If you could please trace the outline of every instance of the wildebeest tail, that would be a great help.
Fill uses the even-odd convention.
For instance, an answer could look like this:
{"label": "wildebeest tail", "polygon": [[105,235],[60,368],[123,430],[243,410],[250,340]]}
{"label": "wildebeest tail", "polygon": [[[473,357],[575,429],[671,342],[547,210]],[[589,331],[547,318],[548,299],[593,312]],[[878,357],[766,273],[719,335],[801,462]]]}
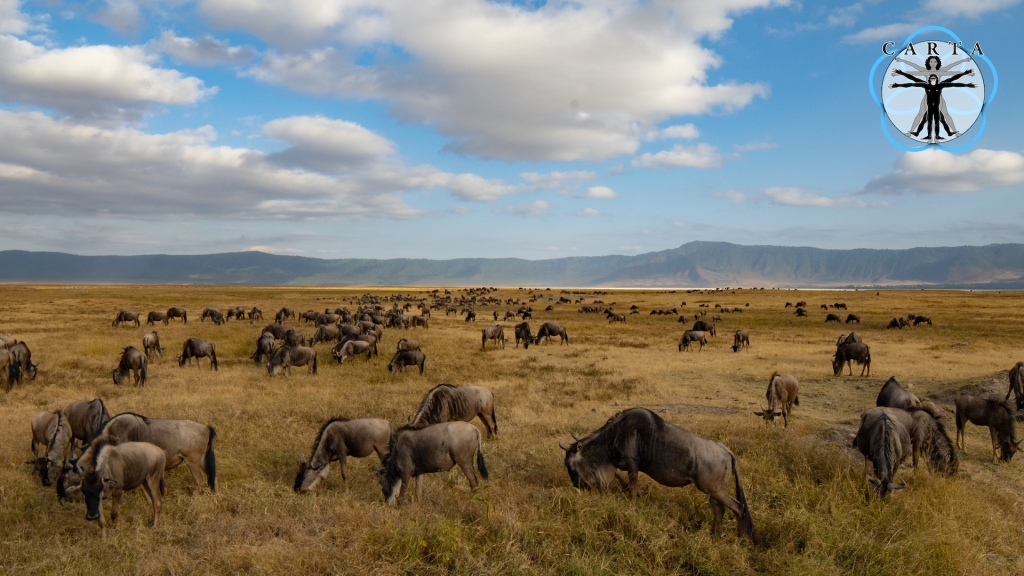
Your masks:
{"label": "wildebeest tail", "polygon": [[317,357],[314,353],[314,358],[312,370],[314,374],[318,374],[318,364]]}
{"label": "wildebeest tail", "polygon": [[481,475],[484,480],[489,480],[489,475],[482,450],[482,436],[477,430],[478,439],[477,462],[477,467]]}
{"label": "wildebeest tail", "polygon": [[215,347],[216,346],[211,345],[211,356],[214,368],[214,369],[219,371],[219,365],[216,354]]}
{"label": "wildebeest tail", "polygon": [[161,472],[159,488],[161,497],[165,496],[165,490],[166,486],[165,481],[165,475]]}
{"label": "wildebeest tail", "polygon": [[147,366],[144,365],[140,370],[140,380],[139,384],[140,386],[144,386],[146,382],[147,378]]}
{"label": "wildebeest tail", "polygon": [[10,392],[15,382],[21,382],[20,364],[12,360],[8,366],[8,383],[7,392]]}
{"label": "wildebeest tail", "polygon": [[494,429],[494,434],[497,434],[498,430],[498,427],[496,417],[495,409],[493,405],[492,404],[492,409],[491,414],[492,422]]}
{"label": "wildebeest tail", "polygon": [[798,406],[800,405],[799,400],[799,396],[796,396],[794,399],[794,405]]}
{"label": "wildebeest tail", "polygon": [[736,498],[740,505],[743,516],[738,521],[739,529],[742,533],[741,535],[747,537],[756,544],[760,544],[760,541],[756,533],[753,525],[749,507],[744,494],[740,480],[735,455],[730,454],[735,486]]}
{"label": "wildebeest tail", "polygon": [[205,456],[205,469],[209,486],[214,493],[216,492],[216,461],[213,444],[216,434],[215,430],[212,426],[208,426],[209,434],[207,449]]}

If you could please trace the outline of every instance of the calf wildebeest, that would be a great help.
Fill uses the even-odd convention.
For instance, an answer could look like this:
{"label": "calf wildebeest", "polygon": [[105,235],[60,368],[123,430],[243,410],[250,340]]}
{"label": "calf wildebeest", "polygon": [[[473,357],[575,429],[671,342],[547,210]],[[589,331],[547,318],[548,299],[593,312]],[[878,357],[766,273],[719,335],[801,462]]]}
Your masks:
{"label": "calf wildebeest", "polygon": [[180,367],[185,367],[187,362],[191,366],[192,359],[195,358],[197,369],[199,366],[199,359],[203,357],[210,357],[211,369],[219,370],[218,362],[216,354],[215,345],[211,342],[195,338],[188,338],[183,346],[183,353],[178,357]]}
{"label": "calf wildebeest", "polygon": [[538,345],[556,335],[560,337],[559,345],[563,344],[567,345],[569,344],[569,340],[566,329],[561,325],[555,323],[547,322],[542,325],[538,331],[535,341]]}
{"label": "calf wildebeest", "polygon": [[528,349],[530,343],[533,342],[534,338],[531,332],[530,326],[528,322],[523,322],[514,326],[515,342],[517,348],[521,340],[524,346],[524,349]]}
{"label": "calf wildebeest", "polygon": [[466,476],[472,490],[476,489],[478,481],[473,465],[473,457],[476,453],[476,466],[485,481],[489,477],[482,451],[482,435],[477,428],[465,422],[448,422],[420,428],[404,426],[395,431],[389,444],[389,452],[383,460],[383,467],[379,468],[374,464],[375,472],[381,485],[385,501],[389,505],[403,501],[411,478],[417,478],[416,496],[418,501],[422,499],[423,474],[448,471],[457,464]]}
{"label": "calf wildebeest", "polygon": [[402,350],[395,353],[389,362],[388,369],[392,373],[400,371],[404,372],[404,366],[417,366],[421,375],[423,374],[425,361],[425,356],[420,350]]}
{"label": "calf wildebeest", "polygon": [[691,330],[696,331],[701,331],[705,332],[710,336],[715,336],[716,334],[715,325],[712,323],[704,321],[696,321],[693,326]]}
{"label": "calf wildebeest", "polygon": [[920,324],[925,323],[932,326],[932,322],[929,317],[923,316],[917,316],[913,321],[913,325],[916,326]]}
{"label": "calf wildebeest", "polygon": [[466,315],[465,322],[476,321],[476,315],[475,311],[469,310]]}
{"label": "calf wildebeest", "polygon": [[450,384],[440,384],[429,391],[425,396],[416,414],[410,422],[412,427],[419,427],[446,422],[459,421],[469,422],[478,417],[484,424],[489,436],[497,433],[497,427],[493,393],[485,388],[477,386],[454,386]]}
{"label": "calf wildebeest", "polygon": [[305,492],[313,490],[328,475],[330,462],[339,461],[343,480],[347,481],[346,457],[364,458],[375,452],[382,463],[388,452],[392,426],[386,420],[374,418],[349,419],[340,417],[335,417],[328,420],[320,429],[313,444],[311,455],[308,460],[302,458],[294,484],[294,492]]}
{"label": "calf wildebeest", "polygon": [[314,345],[321,342],[336,341],[340,341],[342,332],[340,327],[332,324],[319,326],[310,341],[310,345]]}
{"label": "calf wildebeest", "polygon": [[915,409],[921,407],[921,402],[916,395],[901,386],[894,377],[891,377],[882,387],[876,399],[876,406],[881,407],[886,407],[897,408],[905,410]]}
{"label": "calf wildebeest", "polygon": [[1011,394],[1014,394],[1018,411],[1024,407],[1024,362],[1017,362],[1009,372],[1009,386],[1006,398],[1007,401]]}
{"label": "calf wildebeest", "polygon": [[616,314],[612,313],[606,315],[606,317],[610,323],[619,322],[626,323],[626,314]]}
{"label": "calf wildebeest", "polygon": [[414,351],[421,350],[419,342],[414,340],[410,340],[404,338],[399,340],[397,344],[396,351],[404,351],[402,350]]}
{"label": "calf wildebeest", "polygon": [[700,347],[699,351],[702,351],[703,347],[707,344],[707,336],[704,331],[686,330],[681,339],[677,350],[681,352],[689,349],[691,341],[700,343]]}
{"label": "calf wildebeest", "polygon": [[505,339],[502,326],[498,325],[493,326],[482,328],[482,343],[481,350],[485,349],[488,340],[494,340],[497,347],[504,348]]}
{"label": "calf wildebeest", "polygon": [[121,326],[119,325],[134,323],[135,327],[140,327],[139,313],[122,310],[117,313],[117,314],[111,326]]}
{"label": "calf wildebeest", "polygon": [[102,399],[96,397],[93,401],[76,400],[69,404],[63,411],[72,430],[73,442],[77,441],[84,445],[88,445],[101,433],[103,428],[111,418],[109,413]]}
{"label": "calf wildebeest", "polygon": [[147,325],[152,326],[159,322],[163,322],[166,326],[169,322],[168,318],[165,312],[152,311],[148,313],[147,318]]}
{"label": "calf wildebeest", "polygon": [[161,449],[148,442],[130,442],[118,443],[115,439],[102,438],[91,445],[81,457],[78,465],[81,475],[81,491],[85,499],[87,510],[86,521],[99,521],[102,538],[106,537],[106,527],[101,507],[101,497],[107,493],[111,499],[111,527],[116,525],[123,492],[132,490],[141,486],[153,509],[152,526],[156,525],[165,489],[164,473],[165,455]]}
{"label": "calf wildebeest", "polygon": [[833,313],[831,313],[826,316],[825,323],[832,322],[841,322],[841,318],[837,315]]}
{"label": "calf wildebeest", "polygon": [[732,347],[734,352],[738,352],[744,346],[749,347],[750,344],[749,339],[749,335],[747,331],[743,330],[737,330],[734,335],[734,343]]}
{"label": "calf wildebeest", "polygon": [[136,386],[145,386],[147,378],[148,358],[144,353],[132,346],[129,346],[124,349],[118,366],[113,370],[112,377],[115,384],[120,385],[129,374],[130,371],[134,378],[134,382]]}
{"label": "calf wildebeest", "polygon": [[[887,411],[892,409],[877,407],[862,413],[860,427],[852,443],[865,457],[865,474],[868,480],[877,490],[880,498],[884,499],[893,491],[905,488],[906,484],[902,481],[898,486],[894,481],[897,470],[913,449],[909,431],[898,419],[891,416]],[[871,477],[866,469],[869,461],[873,464],[875,478]]]}
{"label": "calf wildebeest", "polygon": [[[708,496],[713,515],[712,533],[717,533],[726,507],[734,513],[738,526],[738,535],[759,543],[741,484],[735,455],[724,445],[714,440],[703,438],[667,422],[651,411],[643,408],[633,408],[615,414],[598,430],[568,446],[559,445],[565,452],[564,462],[573,485],[580,489],[606,489],[615,478],[635,499],[639,492],[637,484],[639,472],[643,472],[660,484],[672,487],[682,487],[692,484]],[[618,469],[628,473],[628,486],[617,474]],[[730,480],[734,483],[736,498],[729,495]]]}
{"label": "calf wildebeest", "polygon": [[[73,437],[71,427],[66,417],[60,410],[53,412],[41,412],[31,419],[30,423],[32,431],[32,441],[31,445],[35,471],[40,475],[42,486],[51,486],[56,479],[63,462],[71,453]],[[45,448],[41,457],[38,452],[39,445]]]}
{"label": "calf wildebeest", "polygon": [[867,372],[867,376],[870,376],[870,369],[871,359],[869,347],[865,344],[847,342],[838,347],[832,362],[835,377],[840,375],[844,364],[848,365],[852,377],[852,362],[856,362],[862,366],[862,370],[861,377],[865,376],[865,369]]}
{"label": "calf wildebeest", "polygon": [[264,318],[263,315],[262,310],[254,306],[250,311],[248,315],[249,316],[250,324],[254,324],[257,319],[263,322]]}
{"label": "calf wildebeest", "polygon": [[[31,362],[31,351],[24,341],[20,341],[8,347],[7,351],[10,357],[12,362],[18,364],[17,377],[17,381],[21,382],[24,375],[28,375],[31,380],[35,380],[37,376],[38,365]],[[9,377],[11,373],[9,370]]]}
{"label": "calf wildebeest", "polygon": [[175,319],[177,318],[182,320],[184,324],[187,324],[187,313],[185,309],[178,307],[172,307],[167,310],[166,315],[165,323],[169,323],[170,319]]}
{"label": "calf wildebeest", "polygon": [[799,384],[796,377],[788,374],[784,375],[774,372],[770,378],[766,393],[768,407],[754,414],[763,417],[766,422],[773,422],[780,414],[784,419],[784,425],[788,428],[788,417],[791,413],[793,405],[799,406]]}
{"label": "calf wildebeest", "polygon": [[968,395],[961,395],[955,401],[955,413],[957,432],[956,440],[958,448],[965,449],[964,429],[967,422],[980,426],[989,426],[993,454],[993,461],[1000,460],[1009,462],[1018,449],[1020,442],[1016,440],[1015,419],[1015,406],[1009,399],[1001,400],[994,398],[984,398]]}
{"label": "calf wildebeest", "polygon": [[846,324],[855,323],[860,323],[860,319],[859,315],[849,314],[846,319],[845,322]]}
{"label": "calf wildebeest", "polygon": [[6,393],[10,393],[13,387],[14,383],[21,381],[20,365],[16,360],[15,356],[8,349],[0,349],[0,373],[6,370],[8,382]]}
{"label": "calf wildebeest", "polygon": [[146,356],[151,357],[151,351],[156,353],[158,356],[162,357],[163,348],[161,346],[158,334],[155,330],[144,335],[142,339],[142,342]]}
{"label": "calf wildebeest", "polygon": [[285,346],[306,346],[306,340],[304,336],[297,331],[293,329],[289,329],[284,336]]}
{"label": "calf wildebeest", "polygon": [[415,327],[421,326],[425,329],[429,329],[429,324],[428,319],[424,316],[420,315],[418,316],[412,316],[410,319],[410,324],[412,328],[417,328]]}
{"label": "calf wildebeest", "polygon": [[347,340],[343,343],[340,343],[332,349],[332,354],[338,363],[343,363],[344,359],[349,357],[361,355],[365,354],[367,360],[371,359],[373,352],[373,346],[368,342],[361,340]]}
{"label": "calf wildebeest", "polygon": [[276,348],[276,341],[272,334],[265,332],[260,335],[256,342],[256,350],[251,357],[256,363],[262,363],[268,361]]}
{"label": "calf wildebeest", "polygon": [[317,354],[314,349],[302,346],[294,346],[286,344],[273,353],[267,365],[268,373],[274,375],[283,369],[289,375],[291,375],[291,367],[309,366],[312,374],[318,374]]}
{"label": "calf wildebeest", "polygon": [[850,334],[846,335],[840,335],[838,338],[836,343],[837,349],[845,343],[863,343],[862,337],[855,332],[851,332]]}

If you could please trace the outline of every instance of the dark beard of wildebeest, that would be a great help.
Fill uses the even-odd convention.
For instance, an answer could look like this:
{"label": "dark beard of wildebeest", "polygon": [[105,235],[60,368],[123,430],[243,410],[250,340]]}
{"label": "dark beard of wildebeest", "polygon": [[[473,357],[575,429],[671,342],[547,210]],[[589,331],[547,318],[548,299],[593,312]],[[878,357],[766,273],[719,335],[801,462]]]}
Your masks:
{"label": "dark beard of wildebeest", "polygon": [[184,324],[187,324],[187,312],[183,308],[177,307],[172,307],[167,310],[166,315],[166,320],[168,323],[170,319],[180,318]]}
{"label": "dark beard of wildebeest", "polygon": [[715,324],[704,321],[696,321],[693,326],[692,331],[703,331],[707,333],[712,337],[716,336]]}
{"label": "dark beard of wildebeest", "polygon": [[[43,486],[51,486],[59,473],[62,463],[70,454],[73,437],[70,424],[60,410],[53,412],[43,412],[36,415],[31,422],[33,437],[31,446],[32,450],[34,469],[40,477]],[[38,452],[38,448],[41,444],[45,449],[41,457]]]}
{"label": "dark beard of wildebeest", "polygon": [[362,340],[349,340],[338,344],[332,349],[332,355],[338,363],[343,363],[346,358],[365,354],[367,360],[371,359],[373,352],[373,348],[370,343]]}
{"label": "dark beard of wildebeest", "polygon": [[1009,372],[1009,387],[1006,396],[1007,401],[1012,393],[1015,397],[1016,405],[1018,410],[1024,409],[1024,362],[1017,362]]}
{"label": "dark beard of wildebeest", "polygon": [[[528,349],[529,345],[534,339],[528,322],[523,322],[514,326],[515,342],[517,348],[521,340],[525,349]],[[512,318],[515,318],[514,314]]]}
{"label": "dark beard of wildebeest", "polygon": [[681,352],[689,349],[691,341],[700,343],[700,347],[699,351],[702,351],[703,347],[707,344],[707,336],[705,332],[702,331],[686,330],[681,339],[677,350]]}
{"label": "dark beard of wildebeest", "polygon": [[283,369],[290,377],[292,367],[296,367],[309,366],[312,374],[318,374],[317,352],[314,349],[306,347],[285,345],[275,351],[267,365],[268,373],[274,375]]}
{"label": "dark beard of wildebeest", "polygon": [[158,447],[146,442],[127,442],[123,444],[112,438],[101,438],[86,450],[79,462],[81,477],[81,492],[85,499],[87,511],[86,521],[99,521],[102,538],[106,537],[106,528],[101,507],[101,498],[105,493],[111,496],[111,526],[115,527],[119,514],[120,502],[124,491],[129,491],[141,486],[153,509],[152,524],[155,528],[165,489],[164,475],[165,453]]}
{"label": "dark beard of wildebeest", "polygon": [[741,330],[737,330],[734,335],[734,343],[732,347],[734,352],[739,352],[742,347],[745,346],[750,347],[749,335],[747,331]]}
{"label": "dark beard of wildebeest", "polygon": [[882,387],[876,399],[876,406],[881,407],[885,407],[898,408],[904,410],[908,410],[921,408],[921,402],[916,395],[905,389],[898,383],[894,377],[891,377]]}
{"label": "dark beard of wildebeest", "polygon": [[561,325],[549,322],[542,324],[535,339],[535,344],[539,345],[556,335],[560,337],[559,345],[569,345],[569,339],[565,328]]}
{"label": "dark beard of wildebeest", "polygon": [[75,400],[65,408],[63,412],[70,424],[74,440],[83,445],[88,445],[100,434],[104,426],[111,418],[109,413],[102,399],[96,397],[93,401]]}
{"label": "dark beard of wildebeest", "polygon": [[421,375],[423,374],[425,362],[425,355],[419,350],[412,351],[402,350],[395,353],[389,362],[388,369],[390,373],[403,372],[406,366],[417,366]]}
{"label": "dark beard of wildebeest", "polygon": [[869,347],[865,344],[861,343],[850,343],[848,342],[838,347],[833,359],[832,363],[834,371],[834,376],[839,376],[845,363],[849,368],[852,377],[852,362],[856,362],[862,366],[862,370],[861,377],[865,376],[865,369],[867,372],[867,376],[870,376],[870,366],[871,360]]}
{"label": "dark beard of wildebeest", "polygon": [[[31,352],[27,345],[24,341],[20,341],[15,344],[8,347],[8,352],[13,362],[18,365],[18,369],[15,373],[9,372],[9,377],[16,374],[18,383],[22,382],[24,375],[28,375],[31,380],[36,380],[38,365],[31,362]],[[9,386],[8,392],[10,389],[10,379]]]}
{"label": "dark beard of wildebeest", "polygon": [[147,357],[151,357],[151,351],[154,351],[161,358],[163,349],[161,346],[158,333],[155,330],[144,335],[142,341],[145,353]]}
{"label": "dark beard of wildebeest", "polygon": [[788,421],[793,405],[799,406],[799,384],[797,378],[791,375],[781,375],[775,372],[771,375],[766,392],[767,408],[755,413],[755,415],[762,416],[766,422],[773,422],[780,414],[784,419],[784,424],[788,429]]}
{"label": "dark beard of wildebeest", "polygon": [[161,312],[153,311],[148,313],[147,318],[147,325],[154,326],[158,322],[162,322],[166,325],[170,323],[166,314],[167,313]]}
{"label": "dark beard of wildebeest", "polygon": [[855,332],[851,332],[850,334],[846,335],[841,335],[838,337],[836,345],[837,349],[845,343],[863,343],[862,337]]}
{"label": "dark beard of wildebeest", "polygon": [[273,353],[276,347],[276,341],[272,334],[264,333],[256,340],[256,350],[251,357],[256,363],[262,363],[268,361],[270,357]]}
{"label": "dark beard of wildebeest", "polygon": [[130,412],[117,415],[109,420],[93,444],[103,439],[117,438],[123,441],[146,442],[153,444],[163,450],[166,461],[165,469],[170,470],[184,462],[191,473],[197,487],[202,487],[204,474],[208,485],[212,492],[216,492],[216,459],[214,451],[215,429],[211,426],[204,425],[190,420],[152,419]]}
{"label": "dark beard of wildebeest", "polygon": [[179,357],[179,367],[185,367],[186,363],[191,364],[192,359],[195,358],[197,369],[199,366],[199,359],[202,357],[209,357],[211,362],[211,368],[215,370],[219,370],[215,347],[213,343],[195,338],[189,338],[184,344],[182,353]]}
{"label": "dark beard of wildebeest", "polygon": [[347,482],[347,457],[363,458],[369,456],[375,452],[382,463],[387,454],[391,435],[391,426],[386,420],[374,418],[350,419],[335,416],[322,425],[315,439],[309,459],[302,459],[294,484],[294,492],[305,492],[313,490],[328,475],[330,462],[339,461],[343,480]]}
{"label": "dark beard of wildebeest", "polygon": [[11,352],[5,349],[0,349],[0,371],[6,370],[8,382],[6,392],[10,393],[15,383],[21,381],[20,366]]}
{"label": "dark beard of wildebeest", "polygon": [[121,326],[119,325],[134,323],[136,328],[140,326],[139,313],[120,310],[112,323],[112,327]]}
{"label": "dark beard of wildebeest", "polygon": [[1016,439],[1015,420],[1015,405],[1008,399],[1002,400],[995,398],[984,398],[968,395],[958,396],[955,402],[955,413],[957,432],[956,443],[961,450],[965,449],[965,427],[967,422],[980,426],[989,426],[993,455],[993,461],[1000,460],[1006,462],[1010,461],[1021,443]]}
{"label": "dark beard of wildebeest", "polygon": [[[738,535],[759,543],[741,484],[735,456],[727,447],[716,441],[698,436],[667,422],[649,410],[642,408],[633,408],[615,414],[598,430],[568,446],[559,445],[565,452],[565,464],[573,485],[580,489],[607,489],[614,478],[636,499],[639,492],[637,484],[639,472],[643,472],[660,484],[672,487],[683,487],[692,484],[708,496],[713,515],[712,534],[717,533],[726,507],[733,512],[737,521]],[[736,498],[731,497],[728,490],[731,479],[734,483]],[[627,471],[628,484],[617,474],[617,470]]]}
{"label": "dark beard of wildebeest", "polygon": [[477,386],[454,386],[450,384],[440,384],[429,391],[424,397],[416,414],[408,425],[417,428],[439,423],[457,421],[469,422],[478,417],[483,422],[489,436],[497,433],[497,427],[493,393],[485,388]]}
{"label": "dark beard of wildebeest", "polygon": [[465,422],[448,422],[420,428],[404,426],[395,431],[389,443],[389,452],[383,461],[383,468],[378,468],[374,463],[374,469],[383,491],[385,501],[389,506],[405,499],[405,494],[412,478],[417,478],[416,499],[422,501],[423,480],[422,475],[427,473],[446,472],[458,464],[469,482],[471,490],[477,489],[478,481],[473,465],[473,455],[476,454],[476,465],[482,479],[487,480],[489,476],[482,451],[482,435],[476,427]]}
{"label": "dark beard of wildebeest", "polygon": [[[865,463],[865,475],[870,484],[874,486],[880,498],[884,500],[891,492],[905,488],[906,484],[902,482],[898,485],[894,483],[895,473],[912,449],[909,431],[899,420],[890,416],[886,411],[892,409],[876,407],[867,411],[862,415],[859,429],[851,445],[864,455]],[[871,477],[867,467],[869,460],[873,465],[875,477]]]}
{"label": "dark beard of wildebeest", "polygon": [[505,340],[502,326],[498,325],[493,326],[482,328],[482,341],[481,350],[485,349],[488,340],[494,340],[497,348],[504,348]]}
{"label": "dark beard of wildebeest", "polygon": [[933,405],[926,404],[909,411],[897,408],[882,407],[889,417],[900,422],[909,431],[913,450],[913,467],[918,468],[919,456],[923,453],[928,459],[928,467],[932,472],[954,475],[959,467],[959,453]]}
{"label": "dark beard of wildebeest", "polygon": [[124,350],[121,358],[118,367],[113,370],[113,382],[119,386],[129,374],[130,371],[134,377],[134,382],[136,386],[145,386],[147,378],[148,360],[147,356],[142,352],[132,346],[128,346]]}

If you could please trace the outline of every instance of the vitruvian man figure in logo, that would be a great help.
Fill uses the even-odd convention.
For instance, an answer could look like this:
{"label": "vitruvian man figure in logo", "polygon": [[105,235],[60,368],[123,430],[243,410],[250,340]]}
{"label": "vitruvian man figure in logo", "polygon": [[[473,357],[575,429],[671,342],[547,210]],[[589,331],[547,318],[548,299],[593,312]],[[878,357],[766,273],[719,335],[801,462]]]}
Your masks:
{"label": "vitruvian man figure in logo", "polygon": [[889,88],[908,88],[915,87],[924,89],[926,109],[925,115],[916,128],[911,130],[910,135],[918,137],[926,124],[928,130],[926,139],[932,142],[945,139],[939,134],[940,124],[946,129],[948,135],[952,136],[954,132],[950,129],[949,125],[941,112],[942,90],[949,88],[960,87],[975,88],[974,83],[960,83],[954,82],[966,75],[974,76],[974,69],[969,69],[940,82],[937,74],[930,74],[926,81],[900,70],[893,71],[914,81],[910,83],[892,83]]}
{"label": "vitruvian man figure in logo", "polygon": [[[902,63],[914,69],[916,73],[926,75],[935,74],[940,81],[957,73],[952,71],[953,68],[966,62],[972,62],[971,58],[965,58],[944,66],[939,56],[931,55],[926,58],[924,67],[910,61],[897,57],[894,61]],[[954,124],[953,119],[947,110],[945,98],[940,96],[940,113],[945,122],[948,136],[959,134]],[[927,111],[927,96],[922,96],[919,110],[910,126],[914,127],[919,126],[924,119]],[[897,76],[898,70],[892,70],[892,76]]]}

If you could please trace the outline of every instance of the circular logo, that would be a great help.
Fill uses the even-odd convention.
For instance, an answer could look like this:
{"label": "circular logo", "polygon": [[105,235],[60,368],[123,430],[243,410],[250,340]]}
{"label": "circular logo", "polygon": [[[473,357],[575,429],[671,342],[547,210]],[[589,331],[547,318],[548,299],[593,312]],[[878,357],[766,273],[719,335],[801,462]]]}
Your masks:
{"label": "circular logo", "polygon": [[977,63],[963,47],[943,41],[921,41],[909,44],[894,56],[884,74],[881,92],[881,103],[887,117],[894,127],[906,136],[918,142],[929,144],[939,144],[954,140],[970,129],[981,116],[985,102],[985,83]]}

